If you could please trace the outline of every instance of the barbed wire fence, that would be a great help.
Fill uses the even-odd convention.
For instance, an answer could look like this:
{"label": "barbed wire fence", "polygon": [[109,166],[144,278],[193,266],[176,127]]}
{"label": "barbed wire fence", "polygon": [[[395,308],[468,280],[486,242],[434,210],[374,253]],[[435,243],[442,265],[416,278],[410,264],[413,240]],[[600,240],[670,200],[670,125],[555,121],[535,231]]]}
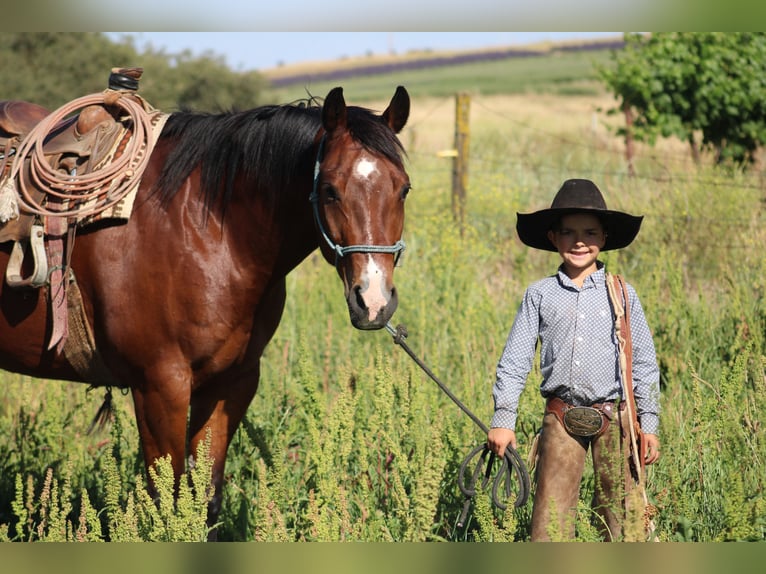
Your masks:
{"label": "barbed wire fence", "polygon": [[[471,95],[471,105],[493,119],[493,137],[498,138],[508,150],[518,147],[512,136],[526,135],[547,143],[547,149],[577,150],[587,157],[607,158],[606,162],[593,163],[586,168],[594,180],[628,182],[637,185],[659,185],[678,188],[693,186],[729,193],[761,191],[766,203],[766,187],[761,170],[756,168],[749,173],[736,172],[727,177],[726,172],[713,176],[710,169],[695,165],[690,153],[674,149],[661,151],[647,144],[642,145],[635,159],[637,168],[634,174],[628,174],[624,146],[617,135],[612,133],[606,138],[593,136],[589,138],[577,137],[543,127],[529,120],[522,120],[495,104],[492,98]],[[543,189],[548,189],[543,180],[560,178],[563,169],[552,154],[547,157],[540,153],[527,152],[514,156],[489,153],[480,146],[457,145],[460,118],[455,118],[456,142],[451,148],[445,140],[445,149],[436,152],[419,148],[419,133],[436,115],[444,115],[446,110],[454,108],[457,116],[460,104],[455,97],[450,96],[429,101],[426,109],[410,122],[411,141],[408,146],[410,159],[424,173],[446,172],[450,169],[446,162],[441,164],[432,160],[436,156],[452,160],[455,171],[455,162],[462,161],[468,166],[463,178],[466,190],[452,190],[455,194],[471,193],[470,174],[484,172],[500,177],[508,173],[509,185],[514,173],[527,172],[538,178]],[[739,217],[714,213],[707,215],[674,214],[654,209],[648,204],[643,215],[668,222],[719,228],[723,234],[729,228],[752,224],[752,212]],[[458,156],[461,151],[469,154],[468,158]],[[465,203],[468,198],[463,195],[458,200]],[[468,135],[473,143],[475,134]],[[677,148],[684,149],[679,141]]]}

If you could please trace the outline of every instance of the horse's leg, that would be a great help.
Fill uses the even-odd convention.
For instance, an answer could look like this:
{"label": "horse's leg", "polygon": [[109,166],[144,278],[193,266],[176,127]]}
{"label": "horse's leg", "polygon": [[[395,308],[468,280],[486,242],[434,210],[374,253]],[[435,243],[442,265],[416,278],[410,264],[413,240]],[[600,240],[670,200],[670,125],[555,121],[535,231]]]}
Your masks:
{"label": "horse's leg", "polygon": [[212,476],[215,492],[209,505],[208,522],[211,526],[216,522],[221,509],[224,468],[228,447],[257,390],[260,372],[260,357],[279,324],[285,301],[285,284],[283,280],[263,296],[254,318],[252,333],[243,362],[193,392],[191,399],[191,412],[189,426],[190,445],[189,454],[195,456],[199,442],[204,441],[209,430],[211,439],[210,456],[214,459]]}
{"label": "horse's leg", "polygon": [[[185,472],[186,441],[187,435],[187,419],[190,401],[190,388],[191,374],[189,368],[179,368],[178,364],[166,362],[162,365],[146,370],[143,384],[136,385],[132,389],[135,413],[145,464],[147,469],[163,456],[170,455],[172,467],[177,485],[181,475]],[[156,494],[151,479],[147,473],[148,486],[152,495]]]}
{"label": "horse's leg", "polygon": [[[222,505],[222,489],[226,456],[229,445],[256,392],[259,376],[259,367],[251,370],[238,372],[232,376],[218,377],[207,386],[193,393],[189,432],[190,436],[189,455],[195,457],[199,443],[210,436],[210,456],[213,460],[212,473],[212,481],[214,488],[213,496],[208,506],[208,525],[212,527],[217,521]],[[215,539],[215,532],[211,530],[210,541]]]}

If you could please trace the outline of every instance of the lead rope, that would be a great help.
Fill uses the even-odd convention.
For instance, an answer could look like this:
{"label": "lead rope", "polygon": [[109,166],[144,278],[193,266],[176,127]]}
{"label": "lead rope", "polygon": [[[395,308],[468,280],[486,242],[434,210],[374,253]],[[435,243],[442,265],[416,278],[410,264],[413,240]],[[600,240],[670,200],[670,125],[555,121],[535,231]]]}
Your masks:
{"label": "lead rope", "polygon": [[[486,442],[475,447],[462,461],[458,475],[458,487],[466,498],[457,526],[462,528],[466,521],[472,500],[476,493],[476,482],[483,471],[482,488],[486,488],[491,478],[496,456],[488,447]],[[513,506],[518,508],[526,504],[530,489],[530,477],[525,463],[516,450],[508,446],[493,482],[492,493],[492,502],[498,509],[505,510],[508,506],[499,499],[498,491],[502,483],[507,499],[511,494],[511,476],[510,469],[513,468],[519,483],[519,491]],[[438,387],[486,434],[489,429],[451,392],[417,356],[405,341],[408,334],[405,326],[399,324],[395,329],[388,322],[384,328],[393,336],[394,343],[400,346]],[[466,472],[470,464],[478,456],[477,462],[467,485],[465,481]]]}
{"label": "lead rope", "polygon": [[[612,303],[615,315],[615,329],[618,342],[621,379],[629,421],[629,433],[631,457],[636,473],[636,487],[639,491],[645,510],[644,514],[646,530],[650,538],[654,539],[655,526],[651,517],[647,515],[647,511],[650,506],[645,486],[644,464],[640,457],[640,452],[636,433],[637,419],[637,414],[635,410],[635,399],[632,387],[632,361],[628,357],[628,352],[632,352],[627,348],[630,341],[632,345],[629,323],[629,312],[628,295],[622,277],[606,273],[606,280],[608,293]],[[619,285],[622,297],[617,294],[616,281]],[[624,296],[625,306],[621,303]]]}

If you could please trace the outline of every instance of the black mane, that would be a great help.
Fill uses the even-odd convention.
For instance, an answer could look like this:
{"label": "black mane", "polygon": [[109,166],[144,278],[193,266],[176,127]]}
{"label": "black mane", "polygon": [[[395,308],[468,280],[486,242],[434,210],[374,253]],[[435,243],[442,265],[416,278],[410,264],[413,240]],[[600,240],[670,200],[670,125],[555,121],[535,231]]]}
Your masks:
{"label": "black mane", "polygon": [[[174,140],[176,143],[169,155],[154,188],[164,202],[170,201],[196,167],[201,166],[202,195],[208,211],[220,201],[224,212],[234,193],[234,183],[239,175],[244,176],[249,190],[267,190],[275,196],[301,176],[311,172],[315,159],[315,139],[321,127],[321,108],[310,101],[292,104],[264,106],[245,111],[217,113],[218,114],[185,111],[174,113],[169,117],[161,135],[161,140]],[[404,149],[396,136],[376,114],[364,108],[348,107],[348,124],[352,137],[372,152],[382,154],[401,169]]]}

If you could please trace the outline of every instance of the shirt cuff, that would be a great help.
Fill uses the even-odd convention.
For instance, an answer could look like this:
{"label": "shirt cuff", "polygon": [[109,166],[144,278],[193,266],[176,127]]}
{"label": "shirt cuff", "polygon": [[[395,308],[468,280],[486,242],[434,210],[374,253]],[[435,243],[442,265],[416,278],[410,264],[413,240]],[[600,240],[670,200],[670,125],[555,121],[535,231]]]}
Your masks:
{"label": "shirt cuff", "polygon": [[515,412],[505,409],[497,409],[492,417],[491,428],[505,428],[511,430],[515,430],[515,426],[517,415]]}
{"label": "shirt cuff", "polygon": [[640,416],[640,424],[642,432],[646,434],[652,434],[659,435],[659,418],[657,414],[651,413],[645,413]]}

